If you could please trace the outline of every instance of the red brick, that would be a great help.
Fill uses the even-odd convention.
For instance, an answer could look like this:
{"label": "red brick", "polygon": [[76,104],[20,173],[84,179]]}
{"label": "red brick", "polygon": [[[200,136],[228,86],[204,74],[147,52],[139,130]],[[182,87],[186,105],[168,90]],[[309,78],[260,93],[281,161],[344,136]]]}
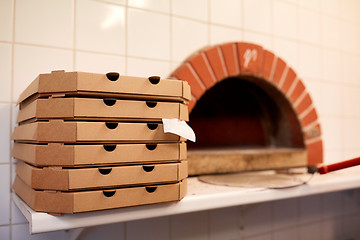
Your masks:
{"label": "red brick", "polygon": [[199,81],[194,74],[189,65],[190,64],[183,64],[183,65],[179,67],[173,75],[178,79],[183,80],[188,82],[191,88],[192,95],[199,99],[205,91],[205,90],[201,84],[200,85]]}
{"label": "red brick", "polygon": [[219,50],[220,52],[219,46],[216,46],[206,50],[205,53],[208,59],[210,65],[217,79],[217,81],[220,81],[224,79],[227,75],[224,69],[225,67],[225,63],[221,60],[222,56],[221,57]]}
{"label": "red brick", "polygon": [[307,93],[306,95],[296,107],[295,107],[298,114],[299,115],[304,111],[309,108],[312,104],[312,101],[309,94]]}
{"label": "red brick", "polygon": [[264,55],[263,56],[263,62],[262,77],[268,80],[270,80],[272,76],[271,77],[271,73],[275,58],[275,55],[272,53],[266,50],[263,50]]}
{"label": "red brick", "polygon": [[312,123],[316,121],[318,118],[315,108],[313,108],[308,114],[301,119],[301,121],[303,128]]}
{"label": "red brick", "polygon": [[287,76],[285,78],[284,82],[281,87],[281,88],[285,94],[287,93],[294,82],[296,78],[296,74],[292,68],[289,68],[288,73],[287,71]]}
{"label": "red brick", "polygon": [[245,74],[259,75],[261,71],[262,67],[263,55],[263,49],[261,46],[253,44],[248,43],[244,43],[240,42],[242,43],[237,43],[237,50],[240,68],[240,73]]}
{"label": "red brick", "polygon": [[237,64],[237,56],[235,48],[236,47],[235,43],[229,43],[221,45],[221,49],[224,57],[226,68],[228,72],[229,76],[235,76],[239,74],[240,73],[239,68],[239,67]]}
{"label": "red brick", "polygon": [[314,138],[320,137],[322,133],[321,129],[320,124],[316,124],[316,125],[312,127],[304,132],[304,136],[306,140],[310,140]]}
{"label": "red brick", "polygon": [[322,140],[320,140],[308,144],[306,145],[308,154],[308,165],[315,165],[319,164],[323,162],[323,145]]}
{"label": "red brick", "polygon": [[206,63],[205,56],[201,54],[198,54],[190,59],[189,61],[195,71],[199,77],[200,79],[206,87],[207,89],[212,87],[215,83],[216,81],[215,76],[212,75],[210,71],[212,71],[212,69],[210,69],[210,65]]}
{"label": "red brick", "polygon": [[283,76],[283,73],[287,65],[281,58],[277,58],[276,66],[275,69],[274,74],[272,80],[273,83],[277,85],[280,81],[282,76]]}
{"label": "red brick", "polygon": [[305,90],[305,87],[301,80],[299,78],[299,80],[296,85],[293,91],[289,97],[292,103],[296,103],[295,102],[302,94]]}

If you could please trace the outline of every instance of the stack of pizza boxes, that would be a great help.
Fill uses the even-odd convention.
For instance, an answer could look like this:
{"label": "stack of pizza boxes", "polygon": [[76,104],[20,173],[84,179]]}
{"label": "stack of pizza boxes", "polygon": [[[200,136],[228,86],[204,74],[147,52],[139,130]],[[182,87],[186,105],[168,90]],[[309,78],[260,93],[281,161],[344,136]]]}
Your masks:
{"label": "stack of pizza boxes", "polygon": [[188,120],[187,104],[190,98],[190,88],[186,81],[163,79],[155,77],[145,78],[122,76],[115,72],[104,74],[77,72],[54,71],[49,74],[41,74],[21,93],[19,101],[20,109],[17,120],[18,125],[13,132],[13,157],[17,159],[16,176],[13,186],[14,191],[34,210],[56,214],[61,213],[74,213],[179,200],[184,197],[186,190],[187,167],[185,139],[177,135],[164,132],[162,119],[173,119]]}

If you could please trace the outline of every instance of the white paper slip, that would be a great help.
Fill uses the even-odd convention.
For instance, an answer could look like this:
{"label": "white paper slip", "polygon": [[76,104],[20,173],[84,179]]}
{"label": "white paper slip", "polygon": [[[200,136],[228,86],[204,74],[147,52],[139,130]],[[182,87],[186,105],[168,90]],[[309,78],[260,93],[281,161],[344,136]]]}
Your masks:
{"label": "white paper slip", "polygon": [[164,133],[172,133],[178,135],[187,139],[194,142],[196,141],[196,137],[194,132],[192,128],[184,121],[177,119],[162,119],[163,125]]}

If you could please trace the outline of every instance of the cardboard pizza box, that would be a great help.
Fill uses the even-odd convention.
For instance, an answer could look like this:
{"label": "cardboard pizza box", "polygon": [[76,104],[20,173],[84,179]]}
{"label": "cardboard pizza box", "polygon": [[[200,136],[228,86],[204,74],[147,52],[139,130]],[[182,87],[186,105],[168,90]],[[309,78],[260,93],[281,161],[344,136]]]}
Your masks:
{"label": "cardboard pizza box", "polygon": [[112,97],[117,97],[125,99],[137,99],[160,100],[187,102],[191,99],[191,93],[189,84],[185,81],[170,79],[161,79],[157,77],[142,78],[138,77],[122,76],[118,73],[113,73],[101,74],[81,72],[66,72],[62,70],[60,71],[53,71],[49,74],[40,74],[21,94],[18,100],[18,104],[27,101],[31,101],[35,98],[60,95],[75,96],[89,96]]}
{"label": "cardboard pizza box", "polygon": [[34,121],[55,119],[78,120],[125,121],[161,121],[162,118],[176,118],[182,120],[188,121],[188,110],[187,105],[177,102],[148,101],[134,100],[102,99],[100,98],[50,98],[46,99],[37,99],[24,106],[20,105],[20,109],[17,120],[18,123],[29,120]]}
{"label": "cardboard pizza box", "polygon": [[22,160],[36,166],[63,166],[67,167],[84,166],[88,166],[130,164],[151,163],[170,162],[174,162],[187,159],[187,148],[185,142],[177,143],[164,143],[142,144],[72,144],[66,145],[62,143],[36,144],[14,142],[13,146],[12,155],[16,159]]}
{"label": "cardboard pizza box", "polygon": [[16,177],[13,186],[13,188],[17,195],[27,203],[33,210],[42,212],[53,213],[76,213],[108,209],[141,205],[182,200],[181,199],[185,196],[187,190],[186,179],[183,180],[177,183],[153,185],[149,186],[141,186],[121,188],[107,189],[100,189],[85,191],[64,192],[58,191],[52,191],[34,190],[18,177]]}
{"label": "cardboard pizza box", "polygon": [[120,142],[127,143],[135,142],[142,143],[175,142],[185,141],[185,139],[177,135],[169,133],[164,133],[163,126],[161,123],[144,123],[122,122],[92,122],[53,120],[48,121],[28,123],[15,127],[13,134],[12,139],[19,142],[48,143],[54,142],[67,143],[88,143],[95,142],[116,143]]}
{"label": "cardboard pizza box", "polygon": [[95,167],[77,168],[47,167],[38,167],[32,166],[22,161],[18,161],[16,168],[16,174],[28,185],[33,189],[42,190],[58,190],[63,191],[87,189],[102,188],[111,188],[122,186],[146,185],[164,183],[179,182],[187,177],[187,163],[186,161],[174,163],[138,165],[116,166]]}

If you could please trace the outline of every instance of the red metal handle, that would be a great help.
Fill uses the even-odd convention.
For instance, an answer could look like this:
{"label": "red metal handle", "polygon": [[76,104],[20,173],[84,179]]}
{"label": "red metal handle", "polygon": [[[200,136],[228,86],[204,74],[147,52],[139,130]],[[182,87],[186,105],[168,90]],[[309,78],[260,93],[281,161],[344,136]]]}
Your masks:
{"label": "red metal handle", "polygon": [[341,162],[328,165],[322,166],[318,168],[318,172],[321,174],[326,174],[326,173],[342,169],[354,166],[360,165],[360,157],[356,158]]}

